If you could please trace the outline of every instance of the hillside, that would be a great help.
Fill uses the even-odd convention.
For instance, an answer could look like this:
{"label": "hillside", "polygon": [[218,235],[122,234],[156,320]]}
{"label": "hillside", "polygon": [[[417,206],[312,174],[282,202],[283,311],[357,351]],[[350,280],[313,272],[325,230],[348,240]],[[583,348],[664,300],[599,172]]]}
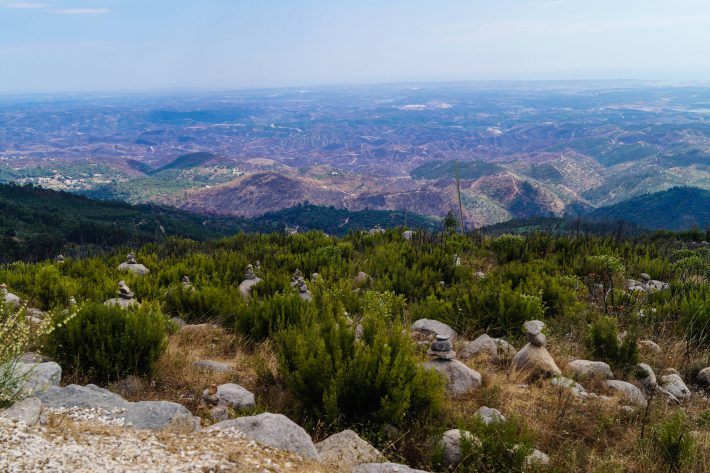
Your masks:
{"label": "hillside", "polygon": [[664,191],[640,196],[609,206],[598,208],[585,216],[594,220],[624,220],[645,228],[653,230],[662,229],[679,230],[688,229],[695,227],[703,229],[710,225],[710,191],[691,187],[677,187]]}

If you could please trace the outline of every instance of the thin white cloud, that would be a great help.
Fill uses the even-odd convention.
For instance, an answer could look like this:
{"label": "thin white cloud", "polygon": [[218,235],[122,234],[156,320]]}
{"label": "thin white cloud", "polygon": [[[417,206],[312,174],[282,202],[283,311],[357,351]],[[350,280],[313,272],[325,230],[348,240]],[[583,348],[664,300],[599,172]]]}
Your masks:
{"label": "thin white cloud", "polygon": [[49,13],[57,15],[101,15],[111,13],[111,9],[107,8],[56,8],[47,10]]}
{"label": "thin white cloud", "polygon": [[41,3],[23,2],[14,2],[12,3],[6,3],[1,5],[5,8],[12,9],[46,9],[50,5]]}

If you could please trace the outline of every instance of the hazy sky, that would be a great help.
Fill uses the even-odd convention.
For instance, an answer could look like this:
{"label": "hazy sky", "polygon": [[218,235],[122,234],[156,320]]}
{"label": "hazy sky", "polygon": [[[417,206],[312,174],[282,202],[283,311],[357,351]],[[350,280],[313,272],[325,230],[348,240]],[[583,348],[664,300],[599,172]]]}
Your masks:
{"label": "hazy sky", "polygon": [[643,79],[710,80],[710,0],[249,0],[68,0],[0,1],[0,93],[32,91],[197,88],[211,89],[405,81],[501,79]]}

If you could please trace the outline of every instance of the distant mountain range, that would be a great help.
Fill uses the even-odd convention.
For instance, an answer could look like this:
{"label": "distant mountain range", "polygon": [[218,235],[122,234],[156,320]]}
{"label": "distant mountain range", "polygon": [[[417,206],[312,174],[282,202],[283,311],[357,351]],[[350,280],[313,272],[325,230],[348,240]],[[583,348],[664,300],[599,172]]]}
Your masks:
{"label": "distant mountain range", "polygon": [[710,191],[696,188],[684,187],[677,187],[665,191],[640,196],[609,206],[599,208],[585,215],[587,219],[604,221],[621,220],[635,224],[642,228],[654,230],[662,229],[677,230],[683,230],[695,227],[703,230],[710,225]]}

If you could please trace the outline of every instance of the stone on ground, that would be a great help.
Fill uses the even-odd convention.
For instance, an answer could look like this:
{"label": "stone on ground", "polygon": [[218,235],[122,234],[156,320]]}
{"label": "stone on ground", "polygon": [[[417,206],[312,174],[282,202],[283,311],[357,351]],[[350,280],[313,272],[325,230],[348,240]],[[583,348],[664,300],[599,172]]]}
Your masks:
{"label": "stone on ground", "polygon": [[445,432],[439,441],[439,445],[442,450],[442,465],[446,468],[457,465],[462,461],[462,444],[464,440],[472,444],[480,442],[474,435],[467,431],[463,431],[459,429],[452,429]]}
{"label": "stone on ground", "polygon": [[691,392],[678,374],[674,373],[662,376],[660,386],[679,400],[686,400],[690,398]]}
{"label": "stone on ground", "polygon": [[360,437],[353,430],[345,430],[329,437],[315,445],[323,464],[330,465],[334,467],[347,468],[351,468],[364,463],[376,463],[381,457],[380,452]]}
{"label": "stone on ground", "polygon": [[387,463],[371,463],[358,465],[350,470],[351,473],[428,473],[423,470],[414,469],[405,465],[386,462]]}
{"label": "stone on ground", "polygon": [[587,379],[591,378],[604,379],[613,379],[613,374],[610,367],[607,363],[597,361],[581,360],[575,360],[567,364],[566,369],[572,374],[575,379]]}
{"label": "stone on ground", "polygon": [[481,418],[482,422],[487,425],[497,422],[505,422],[506,420],[504,416],[496,409],[483,406],[477,410],[476,415]]}
{"label": "stone on ground", "polygon": [[710,367],[706,367],[698,372],[697,377],[697,382],[702,386],[706,387],[710,387]]}
{"label": "stone on ground", "polygon": [[217,423],[207,429],[209,431],[221,431],[227,433],[237,431],[254,441],[264,445],[298,454],[307,459],[321,460],[310,437],[304,429],[282,414],[263,413],[256,416],[243,417]]}
{"label": "stone on ground", "polygon": [[212,360],[200,360],[192,363],[193,367],[201,370],[218,373],[228,373],[233,371],[232,366],[226,363],[216,361]]}
{"label": "stone on ground", "polygon": [[38,423],[42,409],[42,403],[38,398],[30,397],[19,401],[7,409],[0,411],[0,416],[7,419],[18,422],[24,422],[27,426],[32,426]]}
{"label": "stone on ground", "polygon": [[[241,386],[233,383],[228,383],[217,386],[216,395],[218,404],[220,405],[232,407],[238,409],[253,408],[255,405],[255,401],[254,394]],[[208,389],[204,389],[203,396],[208,395]]]}
{"label": "stone on ground", "polygon": [[575,397],[585,397],[587,393],[586,389],[582,385],[571,379],[561,376],[555,376],[550,379],[550,383],[555,386],[562,388],[569,389]]}
{"label": "stone on ground", "polygon": [[482,385],[482,376],[476,371],[472,369],[460,361],[453,359],[449,360],[441,359],[433,359],[423,365],[428,369],[433,369],[440,373],[444,376],[446,383],[446,390],[449,395],[453,397],[458,397]]}
{"label": "stone on ground", "polygon": [[485,333],[472,341],[466,342],[462,350],[460,351],[459,356],[462,359],[468,359],[482,354],[486,354],[496,360],[498,356],[498,345],[495,340]]}
{"label": "stone on ground", "polygon": [[537,346],[529,342],[513,357],[513,367],[519,371],[527,371],[536,376],[557,376],[561,375],[561,371],[554,360],[545,347]]}
{"label": "stone on ground", "polygon": [[452,338],[457,335],[456,331],[446,324],[439,321],[427,319],[419,319],[413,323],[411,330],[428,336],[441,335],[447,336]]}
{"label": "stone on ground", "polygon": [[647,401],[643,393],[639,388],[632,384],[621,380],[607,380],[606,383],[610,389],[621,394],[625,401],[639,407],[646,407]]}
{"label": "stone on ground", "polygon": [[37,364],[18,362],[14,364],[13,371],[14,376],[22,378],[18,388],[20,392],[26,395],[35,395],[40,394],[53,386],[58,386],[60,382],[62,371],[60,365],[52,361]]}

